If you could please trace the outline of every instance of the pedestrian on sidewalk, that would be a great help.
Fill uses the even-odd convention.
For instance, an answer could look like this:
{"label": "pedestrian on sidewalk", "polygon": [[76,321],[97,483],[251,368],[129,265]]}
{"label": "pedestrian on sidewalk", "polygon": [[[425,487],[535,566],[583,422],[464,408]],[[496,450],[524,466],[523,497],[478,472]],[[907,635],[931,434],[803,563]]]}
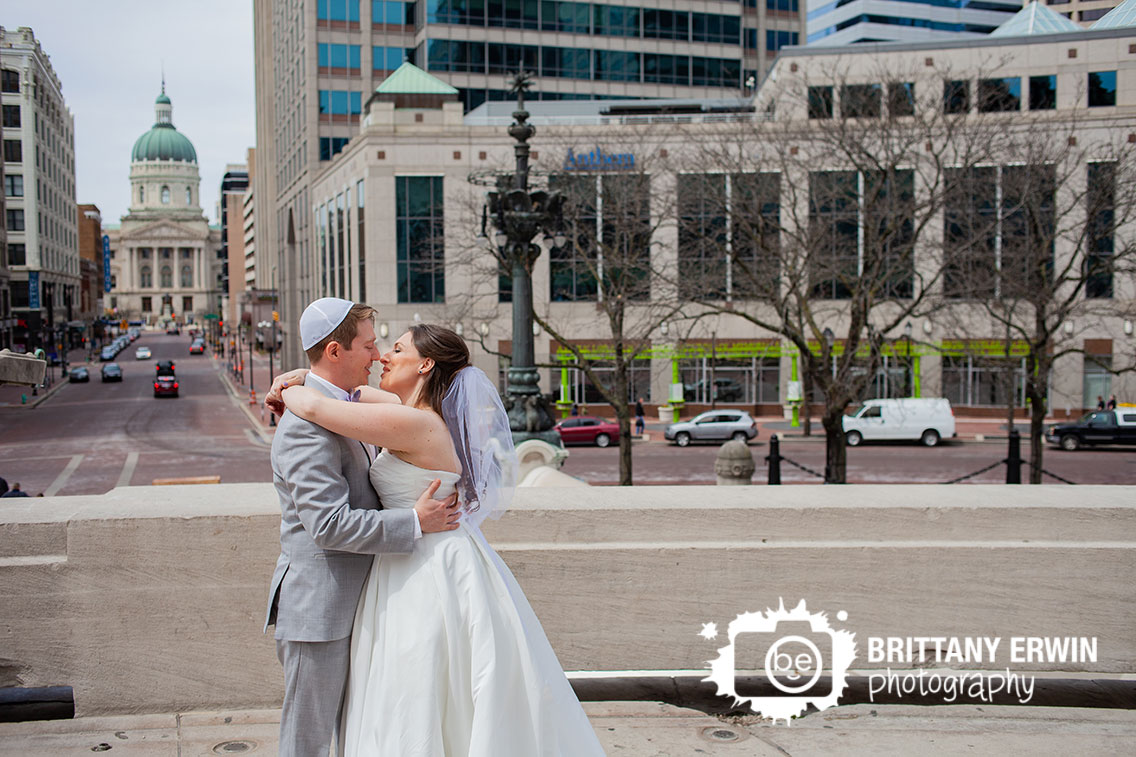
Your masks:
{"label": "pedestrian on sidewalk", "polygon": [[636,435],[641,436],[645,432],[645,413],[643,405],[643,397],[638,397],[635,407],[636,421],[635,419]]}
{"label": "pedestrian on sidewalk", "polygon": [[1111,394],[1107,406],[1107,410],[1115,410],[1117,406],[1117,400],[1115,394]]}
{"label": "pedestrian on sidewalk", "polygon": [[22,491],[20,482],[17,482],[13,484],[11,489],[0,496],[1,498],[29,497],[27,493]]}

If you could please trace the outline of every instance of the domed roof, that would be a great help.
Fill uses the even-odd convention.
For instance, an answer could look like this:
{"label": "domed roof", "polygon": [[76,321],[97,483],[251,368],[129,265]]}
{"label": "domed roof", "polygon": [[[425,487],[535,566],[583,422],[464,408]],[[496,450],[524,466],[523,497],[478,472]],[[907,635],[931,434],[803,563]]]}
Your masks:
{"label": "domed roof", "polygon": [[165,93],[164,88],[155,101],[156,121],[152,128],[137,139],[132,150],[132,162],[160,160],[167,160],[197,163],[196,150],[188,138],[176,130],[172,123],[172,103]]}

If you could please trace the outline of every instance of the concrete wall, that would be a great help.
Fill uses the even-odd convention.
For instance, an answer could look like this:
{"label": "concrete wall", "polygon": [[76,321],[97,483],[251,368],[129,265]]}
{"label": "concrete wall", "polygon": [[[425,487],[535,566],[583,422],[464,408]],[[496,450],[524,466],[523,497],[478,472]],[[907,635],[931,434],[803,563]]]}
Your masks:
{"label": "concrete wall", "polygon": [[[847,627],[861,640],[870,636],[1096,636],[1100,655],[1097,663],[1014,666],[1016,670],[1062,670],[1098,674],[1136,673],[1136,627],[1131,588],[1136,584],[1136,490],[1132,487],[1019,487],[975,486],[673,487],[522,489],[511,513],[485,530],[521,583],[567,670],[704,670],[724,641],[700,638],[701,624],[713,621],[723,630],[737,614],[806,599],[811,610],[848,611]],[[271,637],[261,634],[268,583],[278,551],[278,508],[270,484],[119,488],[103,496],[8,500],[0,508],[0,686],[74,686],[77,714],[177,711],[277,705],[283,682]],[[867,665],[862,644],[854,668],[884,667]]]}

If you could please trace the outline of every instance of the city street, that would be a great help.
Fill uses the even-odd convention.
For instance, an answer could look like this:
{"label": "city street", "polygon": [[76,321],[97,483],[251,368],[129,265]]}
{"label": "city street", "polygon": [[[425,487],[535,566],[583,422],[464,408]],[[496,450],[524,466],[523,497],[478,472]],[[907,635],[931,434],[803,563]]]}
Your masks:
{"label": "city street", "polygon": [[[958,441],[928,449],[916,444],[879,443],[848,449],[848,483],[942,483],[978,470],[1006,456],[1007,446],[1005,439],[982,442]],[[717,444],[704,444],[681,448],[663,441],[661,429],[649,432],[652,441],[635,441],[633,448],[635,484],[672,485],[714,484],[714,460],[720,448]],[[1136,484],[1136,447],[1110,447],[1072,452],[1047,447],[1043,461],[1043,468],[1079,484]],[[562,471],[593,484],[614,484],[618,482],[618,449],[573,446]],[[781,443],[781,455],[823,474],[824,468],[823,435],[811,439],[789,438]],[[753,482],[762,485],[768,480],[765,457],[769,452],[769,435],[763,430],[758,439],[749,445],[757,466]],[[820,479],[783,462],[781,468],[782,482],[787,484],[821,483]],[[1005,480],[1005,466],[1000,466],[968,481],[972,483],[998,483]],[[1047,476],[1044,483],[1065,485]],[[1022,455],[1028,457],[1027,443],[1022,441]],[[1028,468],[1022,467],[1023,480],[1028,480]]]}
{"label": "city street", "polygon": [[[168,336],[160,332],[146,331],[114,359],[123,368],[123,383],[101,383],[99,362],[90,363],[91,383],[66,384],[36,408],[0,407],[0,474],[11,484],[18,481],[29,495],[97,494],[122,485],[148,486],[156,479],[219,475],[224,483],[270,481],[269,451],[221,383],[221,363],[206,355],[188,355],[189,336]],[[179,386],[179,397],[153,397],[155,361],[174,359]],[[135,360],[135,349],[147,345],[154,353],[149,360]]]}
{"label": "city street", "polygon": [[[147,332],[115,358],[124,371],[123,383],[100,383],[99,363],[90,364],[91,383],[65,384],[35,409],[0,406],[0,475],[32,494],[96,494],[124,485],[149,485],[154,479],[218,476],[226,483],[270,481],[269,448],[241,408],[247,406],[247,388],[237,387],[238,401],[226,390],[222,360],[188,353],[189,337]],[[942,483],[980,469],[1006,456],[1005,439],[976,442],[969,438],[932,448],[909,444],[871,444],[848,450],[849,483]],[[648,428],[649,440],[634,441],[634,481],[641,485],[713,484],[715,480],[713,465],[720,446],[712,444],[679,448],[662,440],[661,425]],[[1115,447],[1068,452],[1048,447],[1044,468],[1079,484],[1136,484],[1136,448]],[[618,448],[572,447],[563,471],[597,486],[618,482]],[[824,467],[823,437],[804,438],[790,435],[782,440],[781,455],[822,474]],[[152,388],[155,361],[175,359],[180,387],[178,398],[154,398]],[[764,424],[758,439],[750,448],[757,464],[754,484],[766,483],[770,429]],[[782,463],[782,481],[787,484],[819,484],[820,479],[788,463]],[[1005,480],[1003,465],[967,481],[971,483],[995,483]],[[257,357],[257,396],[262,399],[268,376],[267,363]],[[135,350],[142,345],[152,348],[152,359],[135,361]],[[1046,483],[1065,485],[1047,476]],[[261,424],[265,437],[272,432]]]}

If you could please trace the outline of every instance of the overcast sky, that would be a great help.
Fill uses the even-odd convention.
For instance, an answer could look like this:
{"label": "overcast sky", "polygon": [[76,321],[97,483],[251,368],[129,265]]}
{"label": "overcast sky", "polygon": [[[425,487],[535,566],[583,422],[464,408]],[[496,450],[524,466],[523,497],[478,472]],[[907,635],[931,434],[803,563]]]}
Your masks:
{"label": "overcast sky", "polygon": [[12,30],[25,25],[32,28],[61,82],[65,101],[75,120],[77,202],[97,204],[105,223],[117,223],[128,208],[130,198],[129,169],[132,143],[154,123],[154,100],[160,92],[163,63],[168,94],[173,104],[173,124],[195,145],[201,176],[201,199],[206,216],[214,222],[220,183],[226,163],[244,163],[247,149],[255,145],[254,63],[251,0],[4,0],[0,5],[0,25]]}

